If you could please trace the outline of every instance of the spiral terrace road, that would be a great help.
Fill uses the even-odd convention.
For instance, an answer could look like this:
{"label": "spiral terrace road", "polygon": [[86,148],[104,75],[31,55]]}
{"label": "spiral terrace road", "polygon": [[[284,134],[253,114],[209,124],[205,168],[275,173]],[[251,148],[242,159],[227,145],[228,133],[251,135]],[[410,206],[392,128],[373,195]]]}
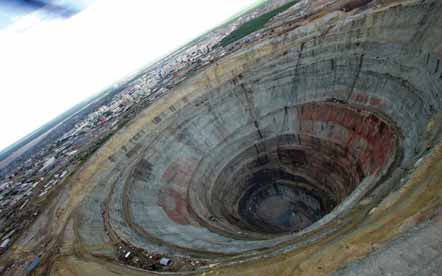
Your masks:
{"label": "spiral terrace road", "polygon": [[[210,275],[442,275],[442,151],[441,138],[442,116],[442,1],[420,1],[337,1],[317,0],[300,2],[265,25],[267,35],[233,50],[220,60],[194,73],[154,104],[144,110],[105,144],[81,167],[33,225],[13,247],[16,257],[45,245],[52,251],[37,272],[53,275],[152,275],[159,273]],[[142,256],[166,257],[172,260],[171,268],[136,265],[143,261]],[[121,258],[121,250],[130,250],[135,257],[129,261]]]}

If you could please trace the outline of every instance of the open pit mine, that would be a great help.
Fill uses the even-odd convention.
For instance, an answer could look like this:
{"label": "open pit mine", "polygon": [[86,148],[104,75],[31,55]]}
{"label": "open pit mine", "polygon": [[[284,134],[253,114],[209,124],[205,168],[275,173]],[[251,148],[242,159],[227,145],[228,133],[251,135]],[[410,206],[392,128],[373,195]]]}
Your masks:
{"label": "open pit mine", "polygon": [[226,45],[217,45],[213,51],[225,51],[216,60],[185,75],[181,81],[156,101],[141,111],[94,153],[72,176],[36,220],[11,249],[17,258],[24,252],[39,254],[40,247],[48,248],[33,275],[239,275],[243,276],[300,275],[320,276],[381,275],[442,275],[442,147],[441,143],[442,108],[442,1],[430,0],[397,1],[393,0],[310,0],[297,2],[268,21],[262,28]]}

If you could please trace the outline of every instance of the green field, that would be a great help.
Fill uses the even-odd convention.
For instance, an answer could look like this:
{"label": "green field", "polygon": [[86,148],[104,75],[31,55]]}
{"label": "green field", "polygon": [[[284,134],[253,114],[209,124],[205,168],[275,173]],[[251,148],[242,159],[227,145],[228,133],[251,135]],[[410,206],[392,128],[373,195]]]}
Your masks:
{"label": "green field", "polygon": [[298,1],[294,0],[275,9],[261,15],[243,24],[223,39],[222,39],[218,45],[224,47],[260,29],[271,19],[275,16],[285,11],[292,6]]}

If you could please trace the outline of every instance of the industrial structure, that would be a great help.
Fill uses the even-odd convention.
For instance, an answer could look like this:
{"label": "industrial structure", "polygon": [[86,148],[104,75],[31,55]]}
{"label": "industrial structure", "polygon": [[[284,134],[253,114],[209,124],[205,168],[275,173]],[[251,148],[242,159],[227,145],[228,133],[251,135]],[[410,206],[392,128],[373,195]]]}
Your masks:
{"label": "industrial structure", "polygon": [[[441,142],[442,118],[442,2],[435,0],[304,0],[292,3],[268,20],[263,27],[226,44],[228,33],[201,54],[210,55],[203,64],[197,60],[168,75],[163,66],[159,69],[164,78],[179,81],[145,93],[153,97],[155,91],[161,91],[161,97],[157,97],[117,131],[75,171],[28,230],[16,241],[10,254],[21,255],[22,247],[38,256],[39,247],[49,248],[35,272],[50,275],[153,275],[160,273],[207,275],[420,275],[425,276],[442,275],[442,149]],[[272,1],[285,6],[288,1]]]}

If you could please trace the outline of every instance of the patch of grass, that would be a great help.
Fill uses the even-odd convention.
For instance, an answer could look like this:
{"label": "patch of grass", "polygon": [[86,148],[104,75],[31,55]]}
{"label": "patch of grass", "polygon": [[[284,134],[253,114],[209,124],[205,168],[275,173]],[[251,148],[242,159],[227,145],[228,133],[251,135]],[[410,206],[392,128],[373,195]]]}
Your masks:
{"label": "patch of grass", "polygon": [[82,166],[98,149],[106,142],[111,138],[116,131],[110,131],[112,132],[108,133],[103,137],[102,137],[95,142],[91,145],[85,150],[74,157],[74,161],[75,160],[79,161],[79,166]]}
{"label": "patch of grass", "polygon": [[287,3],[273,10],[263,14],[245,23],[240,26],[234,31],[221,40],[217,46],[221,46],[224,47],[260,29],[271,19],[275,16],[285,11],[299,1],[295,0]]}

